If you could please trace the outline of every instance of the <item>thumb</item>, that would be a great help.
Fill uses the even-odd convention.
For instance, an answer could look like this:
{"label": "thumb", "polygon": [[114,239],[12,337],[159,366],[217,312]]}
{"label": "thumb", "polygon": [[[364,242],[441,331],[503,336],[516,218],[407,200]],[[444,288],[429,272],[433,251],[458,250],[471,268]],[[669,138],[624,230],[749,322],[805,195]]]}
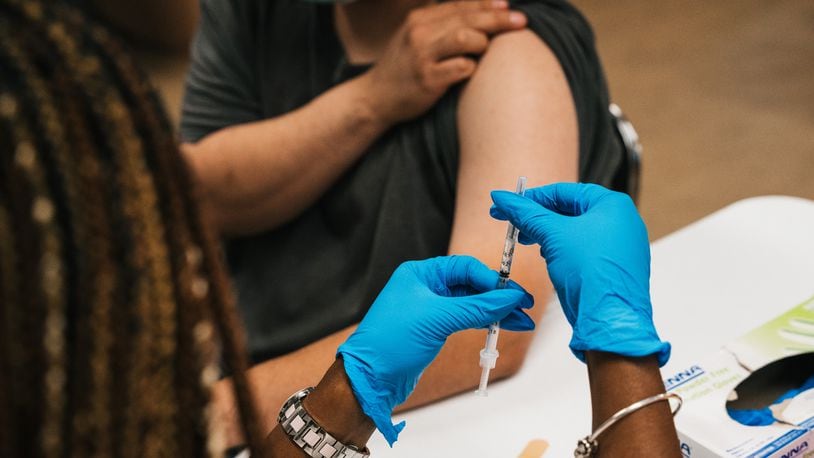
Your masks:
{"label": "thumb", "polygon": [[479,329],[501,320],[510,315],[513,311],[533,307],[533,298],[529,293],[514,289],[494,290],[479,294],[451,299],[455,301],[461,312],[456,314],[459,318],[457,331],[468,329]]}
{"label": "thumb", "polygon": [[491,215],[499,219],[508,219],[513,225],[519,229],[521,235],[520,240],[523,244],[541,243],[556,227],[564,221],[564,217],[528,198],[506,191],[492,191],[491,196],[494,203]]}
{"label": "thumb", "polygon": [[490,269],[480,261],[472,256],[460,255],[445,256],[447,257],[435,258],[446,261],[442,268],[444,282],[448,289],[452,289],[456,287],[468,287],[478,292],[487,291],[493,289],[498,281],[498,273]]}
{"label": "thumb", "polygon": [[515,309],[505,317],[500,320],[500,328],[513,331],[530,331],[535,329],[535,324],[531,317],[522,310],[520,309]]}
{"label": "thumb", "polygon": [[603,196],[612,192],[601,186],[594,184],[563,182],[548,185],[527,190],[525,196],[548,209],[567,216],[577,216],[582,214],[589,210],[591,206]]}

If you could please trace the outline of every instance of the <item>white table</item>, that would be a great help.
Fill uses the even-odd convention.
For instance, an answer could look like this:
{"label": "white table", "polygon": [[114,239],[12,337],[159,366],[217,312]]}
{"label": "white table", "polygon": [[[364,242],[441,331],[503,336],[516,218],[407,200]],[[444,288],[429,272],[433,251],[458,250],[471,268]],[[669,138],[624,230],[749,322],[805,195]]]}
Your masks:
{"label": "white table", "polygon": [[[666,376],[741,334],[814,295],[814,201],[791,197],[769,196],[739,201],[654,243],[652,247],[652,267],[651,288],[656,324],[662,337],[673,344],[673,357],[662,373]],[[546,457],[571,457],[576,440],[590,431],[590,404],[586,370],[570,353],[567,347],[570,329],[557,303],[551,303],[546,310],[524,367],[519,374],[507,381],[491,384],[488,399],[465,394],[395,417],[396,421],[407,420],[407,426],[394,448],[390,449],[379,433],[375,433],[369,445],[376,458],[404,457],[516,457],[531,439],[543,439],[551,443]]]}

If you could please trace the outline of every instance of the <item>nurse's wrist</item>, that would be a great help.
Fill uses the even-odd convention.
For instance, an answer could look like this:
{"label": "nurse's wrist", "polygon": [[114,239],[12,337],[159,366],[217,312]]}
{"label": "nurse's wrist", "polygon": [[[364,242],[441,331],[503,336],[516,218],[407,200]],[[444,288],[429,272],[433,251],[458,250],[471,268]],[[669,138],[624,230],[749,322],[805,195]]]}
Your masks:
{"label": "nurse's wrist", "polygon": [[351,445],[363,449],[375,429],[374,423],[363,411],[353,392],[341,358],[337,358],[310,395],[303,400],[303,406],[306,410],[321,427],[341,442],[347,445]]}

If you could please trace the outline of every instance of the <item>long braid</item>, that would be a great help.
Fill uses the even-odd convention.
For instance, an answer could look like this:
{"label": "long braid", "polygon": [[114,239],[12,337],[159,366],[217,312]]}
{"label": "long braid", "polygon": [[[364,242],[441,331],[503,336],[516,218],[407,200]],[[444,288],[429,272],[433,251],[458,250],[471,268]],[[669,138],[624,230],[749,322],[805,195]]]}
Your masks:
{"label": "long braid", "polygon": [[[6,393],[3,400],[7,403],[0,407],[0,419],[4,432],[5,440],[2,447],[6,456],[16,456],[22,448],[21,437],[38,440],[39,407],[41,402],[41,379],[36,371],[27,369],[34,366],[42,371],[39,355],[42,346],[29,347],[36,350],[27,352],[26,348],[33,344],[31,337],[29,322],[26,318],[26,312],[33,314],[36,310],[33,306],[34,298],[26,295],[27,291],[24,277],[31,271],[30,263],[24,263],[20,256],[32,253],[30,222],[25,211],[20,212],[20,207],[27,207],[29,203],[21,198],[13,202],[9,200],[0,205],[5,222],[0,227],[0,250],[3,288],[0,305],[3,309],[2,334],[4,345],[3,364],[8,371],[3,387]],[[0,158],[0,197],[7,198],[10,189],[22,189],[19,173],[12,174],[10,170],[13,165],[11,154],[2,154]],[[0,142],[5,146],[12,143],[12,127],[7,117],[0,118]],[[16,413],[30,408],[29,414],[18,417]],[[10,100],[15,100],[6,92],[0,92],[0,96]]]}
{"label": "long braid", "polygon": [[[236,387],[236,398],[240,406],[241,420],[255,451],[261,448],[263,434],[253,408],[254,402],[245,372],[248,366],[242,329],[235,313],[236,306],[221,261],[222,255],[214,249],[217,245],[209,227],[199,213],[197,204],[198,188],[191,176],[187,165],[179,154],[173,153],[178,150],[171,136],[165,134],[159,138],[154,138],[156,150],[168,153],[152,156],[158,160],[167,162],[164,167],[158,167],[158,170],[172,170],[173,174],[160,182],[174,188],[167,193],[172,196],[174,209],[183,211],[180,219],[191,222],[192,235],[206,251],[204,268],[211,280],[211,289],[214,300],[209,301],[217,324],[227,362],[235,366],[230,368],[234,373],[234,383]],[[169,125],[162,113],[154,94],[146,85],[144,79],[134,78],[138,73],[132,62],[126,59],[117,59],[121,74],[133,89],[136,99],[146,102],[145,120],[150,123],[148,131],[154,134],[169,132]],[[198,277],[193,280],[200,286],[204,277]],[[116,42],[109,42],[109,49],[117,48]]]}
{"label": "long braid", "polygon": [[[43,456],[58,456],[62,447],[61,434],[65,395],[66,365],[63,345],[65,325],[65,293],[62,238],[60,228],[56,223],[54,202],[44,174],[38,150],[26,123],[17,123],[12,130],[12,141],[17,144],[13,158],[13,166],[26,182],[32,194],[28,219],[33,220],[38,255],[33,258],[36,266],[31,273],[41,287],[39,294],[31,294],[43,303],[44,327],[41,345],[45,348],[44,397],[42,419],[42,431],[39,444]],[[5,24],[0,23],[0,30],[7,30]]]}
{"label": "long braid", "polygon": [[[111,306],[115,276],[112,271],[113,261],[110,255],[110,234],[107,230],[105,206],[102,201],[105,195],[95,176],[99,169],[93,155],[84,155],[73,161],[67,149],[67,135],[73,136],[73,143],[81,149],[92,148],[85,128],[71,129],[66,134],[47,86],[24,56],[18,53],[14,56],[26,77],[23,81],[33,98],[31,106],[39,108],[36,119],[40,125],[45,145],[53,154],[49,156],[57,165],[50,170],[65,171],[58,175],[64,187],[66,199],[65,205],[74,215],[70,229],[75,247],[94,247],[94,250],[76,250],[67,258],[77,260],[73,269],[76,273],[74,292],[81,291],[90,304],[96,304],[89,311],[87,320],[76,320],[73,355],[94,355],[88,360],[77,358],[73,365],[108,366],[107,350],[113,337],[106,322]],[[106,396],[107,372],[96,370],[90,378],[84,382],[76,376],[72,387],[74,411],[74,428],[91,433],[99,432],[100,426],[110,422],[106,415],[110,399]],[[71,126],[83,126],[84,122],[78,114],[78,109],[67,94],[69,90],[63,72],[55,72],[53,80],[56,98],[65,101],[62,114]],[[104,434],[98,434],[93,446],[102,455],[109,455],[109,438]],[[73,455],[87,455],[89,444],[77,440],[72,443]],[[86,398],[87,386],[91,382],[97,395],[83,403],[80,399]],[[89,340],[90,335],[94,336],[92,349]]]}
{"label": "long braid", "polygon": [[[72,418],[73,428],[73,453],[78,454],[83,454],[83,447],[86,440],[82,440],[95,432],[91,423],[92,419],[85,409],[89,406],[78,400],[74,406],[76,413]],[[146,315],[150,313],[150,308],[154,299],[150,294],[151,279],[149,277],[147,261],[141,250],[136,250],[134,258],[138,270],[145,272],[137,280],[139,294],[137,300],[140,315]],[[67,62],[74,65],[74,72],[79,73],[77,64],[76,45],[68,39],[62,23],[52,23],[44,32],[53,39],[66,55],[61,57]],[[77,339],[74,353],[76,357],[75,366],[83,367],[87,365],[84,356],[91,353],[84,343],[96,330],[90,328],[89,319],[84,313],[78,313],[76,336],[85,338]],[[137,374],[133,377],[145,385],[135,389],[144,393],[148,387],[154,385],[149,377],[155,377],[154,373],[149,372],[149,367],[147,362],[141,365],[136,364],[132,371]],[[147,319],[143,331],[139,336],[142,343],[148,343],[152,336],[153,320]],[[81,370],[77,370],[74,379],[78,381],[76,390],[88,390],[87,386],[91,380],[82,380],[81,375],[88,372]],[[147,361],[151,356],[150,347],[146,345],[136,351],[137,361]],[[106,130],[116,132],[124,123],[115,119],[107,123]],[[122,197],[134,196],[138,198],[144,189],[128,190],[124,184]],[[136,214],[131,215],[134,224],[141,224],[152,215],[140,215]],[[110,95],[98,92],[87,97],[91,100],[96,99],[112,102],[104,96]],[[126,153],[123,158],[133,157],[138,154],[131,143],[130,148],[125,147]],[[136,177],[139,171],[125,169],[120,175]],[[90,310],[98,309],[98,304],[93,304],[91,299],[77,305],[81,307],[87,304],[92,304]],[[136,408],[129,410],[136,419],[142,413]],[[149,437],[147,443],[152,444],[159,442],[157,438]],[[136,438],[127,450],[137,450],[135,446]],[[134,432],[138,430],[137,425],[133,425],[127,430]],[[146,403],[138,403],[133,407],[141,407]],[[140,240],[136,239],[133,246],[138,246]],[[140,393],[131,393],[131,397],[137,397]],[[129,210],[126,201],[124,207],[127,212]],[[92,69],[93,65],[86,65],[86,68]],[[25,80],[32,79],[30,74]],[[147,374],[142,379],[141,374]],[[100,118],[98,112],[95,117]],[[83,215],[77,215],[80,219]],[[119,112],[125,111],[120,108]],[[92,374],[98,377],[99,374]]]}
{"label": "long braid", "polygon": [[[186,164],[182,161],[172,137],[168,134],[169,126],[159,107],[152,91],[138,75],[138,71],[129,59],[119,58],[112,61],[119,69],[119,76],[133,92],[134,115],[147,125],[145,141],[153,140],[152,146],[157,151],[167,152],[150,156],[153,160],[166,162],[155,170],[159,172],[168,171],[173,172],[157,181],[158,186],[167,186],[167,209],[165,214],[169,217],[171,211],[176,213],[167,220],[190,221],[194,235],[180,228],[169,233],[177,236],[179,245],[184,246],[190,243],[182,236],[187,235],[196,238],[208,253],[205,258],[208,262],[209,278],[214,280],[213,291],[215,300],[208,301],[219,325],[221,338],[227,361],[234,365],[236,396],[241,406],[241,417],[255,450],[259,450],[262,442],[262,433],[258,427],[259,423],[254,414],[253,401],[245,375],[247,363],[239,333],[240,327],[234,311],[233,299],[217,252],[210,248],[215,246],[214,239],[206,230],[206,223],[198,216],[196,200],[192,198],[196,188],[189,176]],[[180,284],[190,284],[183,290],[192,292],[194,297],[202,296],[202,285],[210,283],[198,274],[187,281],[180,279]],[[102,29],[94,29],[95,38],[114,54],[123,54],[116,43]],[[200,263],[194,261],[199,255],[191,254],[186,258],[198,267]],[[199,248],[193,246],[188,253],[196,253]]]}
{"label": "long braid", "polygon": [[[143,119],[148,125],[146,138],[154,141],[153,146],[158,151],[164,151],[168,153],[152,155],[153,159],[166,162],[158,171],[172,171],[172,176],[167,176],[165,180],[158,180],[158,185],[165,185],[172,202],[171,207],[182,212],[181,219],[191,221],[192,236],[201,241],[201,245],[206,249],[216,246],[214,239],[198,212],[196,185],[191,178],[186,164],[177,152],[177,147],[171,136],[167,134],[170,130],[169,125],[158,103],[154,93],[147,85],[130,59],[120,58],[112,61],[119,71],[119,76],[133,92],[134,116],[143,115]],[[237,390],[236,397],[241,405],[241,418],[246,429],[250,431],[249,437],[257,449],[262,441],[262,434],[258,426],[259,422],[254,414],[253,401],[244,373],[248,364],[243,348],[241,328],[234,312],[234,302],[217,250],[210,250],[206,257],[209,262],[209,277],[214,281],[213,290],[216,300],[208,302],[215,307],[212,312],[219,317],[216,321],[220,327],[220,332],[228,362],[233,363]],[[124,55],[119,46],[107,33],[100,29],[95,29],[94,33],[98,41],[113,54]],[[199,277],[194,279],[193,289],[199,289],[203,279]],[[183,234],[180,230],[173,234]]]}
{"label": "long braid", "polygon": [[[13,247],[8,246],[9,242],[13,243],[11,235],[8,212],[4,205],[0,204],[0,293],[4,293],[0,298],[0,323],[5,324],[9,322],[8,309],[5,305],[9,303],[10,289],[7,285],[11,283],[8,274],[13,268]],[[9,405],[11,381],[9,376],[12,372],[11,363],[9,359],[10,351],[6,326],[0,326],[0,388],[0,407],[4,407]],[[12,424],[9,410],[3,408],[0,412],[0,456],[11,456],[13,447],[11,442],[14,438],[15,431],[11,431],[7,426]],[[0,203],[4,200],[1,196]],[[0,177],[4,176],[0,172]]]}
{"label": "long braid", "polygon": [[[3,151],[21,151],[24,173],[2,153],[0,163],[0,316],[7,325],[0,329],[0,370],[8,369],[0,379],[0,456],[52,456],[68,451],[75,456],[218,456],[223,446],[204,421],[212,385],[218,376],[214,324],[228,365],[233,370],[242,423],[256,456],[263,456],[262,437],[245,374],[246,357],[229,287],[214,241],[198,214],[193,181],[173,141],[170,128],[151,89],[108,32],[86,21],[71,8],[34,1],[0,0],[0,22],[0,145]],[[42,445],[37,451],[30,448],[32,438]]]}

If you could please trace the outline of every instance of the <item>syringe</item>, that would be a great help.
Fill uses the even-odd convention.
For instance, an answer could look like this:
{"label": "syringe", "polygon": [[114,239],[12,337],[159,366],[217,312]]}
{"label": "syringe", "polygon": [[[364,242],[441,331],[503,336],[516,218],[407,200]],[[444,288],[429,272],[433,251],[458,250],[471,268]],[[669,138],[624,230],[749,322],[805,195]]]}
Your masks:
{"label": "syringe", "polygon": [[[488,396],[487,387],[490,370],[495,367],[496,361],[499,355],[497,348],[497,342],[500,329],[499,322],[491,324],[488,329],[487,337],[485,346],[480,353],[480,367],[482,367],[482,372],[478,389],[476,393],[481,396]],[[515,246],[518,238],[519,230],[509,222],[505,238],[498,279],[497,289],[502,289],[506,287],[509,279]],[[516,189],[516,193],[520,195],[524,195],[526,187],[526,177],[522,176],[518,178]]]}

